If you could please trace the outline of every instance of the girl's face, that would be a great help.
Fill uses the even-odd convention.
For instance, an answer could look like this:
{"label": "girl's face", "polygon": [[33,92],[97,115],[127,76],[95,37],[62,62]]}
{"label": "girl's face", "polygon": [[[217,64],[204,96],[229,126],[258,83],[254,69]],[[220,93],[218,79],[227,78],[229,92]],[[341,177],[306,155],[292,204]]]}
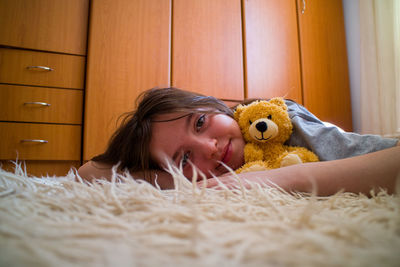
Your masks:
{"label": "girl's face", "polygon": [[235,120],[224,114],[208,114],[196,113],[190,114],[180,113],[162,114],[154,119],[157,121],[166,121],[164,122],[152,122],[152,138],[150,142],[150,153],[152,158],[162,167],[166,167],[166,158],[170,159],[177,167],[182,163],[184,175],[190,179],[192,176],[192,165],[189,161],[209,178],[213,175],[218,176],[228,171],[221,163],[222,162],[234,170],[240,167],[244,162],[244,147],[245,143],[238,125]]}

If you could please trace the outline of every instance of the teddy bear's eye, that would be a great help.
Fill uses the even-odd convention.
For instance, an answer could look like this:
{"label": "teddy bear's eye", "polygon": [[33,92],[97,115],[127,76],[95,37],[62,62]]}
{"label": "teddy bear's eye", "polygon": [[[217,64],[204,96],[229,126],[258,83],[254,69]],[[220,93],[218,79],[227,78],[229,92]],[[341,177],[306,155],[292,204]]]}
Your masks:
{"label": "teddy bear's eye", "polygon": [[252,123],[252,121],[250,119],[249,122],[250,126]]}
{"label": "teddy bear's eye", "polygon": [[272,119],[272,115],[268,115],[269,116],[267,117],[270,121]]}

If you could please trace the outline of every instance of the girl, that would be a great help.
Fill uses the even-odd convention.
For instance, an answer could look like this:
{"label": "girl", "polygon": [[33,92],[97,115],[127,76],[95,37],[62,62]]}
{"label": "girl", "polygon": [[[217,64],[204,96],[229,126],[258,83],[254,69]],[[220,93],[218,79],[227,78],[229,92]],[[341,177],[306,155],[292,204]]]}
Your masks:
{"label": "girl", "polygon": [[[233,118],[233,111],[221,101],[213,97],[204,96],[175,88],[151,89],[143,93],[139,99],[136,111],[129,113],[117,131],[113,135],[105,152],[95,157],[78,169],[79,175],[85,179],[102,178],[110,179],[112,175],[111,167],[118,164],[118,171],[128,171],[134,176],[155,184],[155,176],[160,187],[165,189],[173,187],[172,177],[164,170],[169,162],[182,167],[184,175],[190,180],[195,167],[207,177],[207,186],[216,186],[216,179],[212,176],[219,176],[219,180],[229,186],[234,186],[237,182],[223,165],[236,169],[244,163],[243,152],[245,143],[238,125]],[[310,192],[314,183],[320,195],[333,194],[342,189],[352,192],[360,192],[368,194],[372,188],[382,187],[393,193],[396,177],[400,172],[400,148],[396,139],[382,138],[375,135],[362,135],[341,132],[337,127],[327,127],[303,107],[292,101],[287,100],[288,110],[294,129],[288,145],[304,146],[318,155],[322,162],[302,164],[261,172],[240,173],[239,178],[248,181],[273,183],[288,191]]]}

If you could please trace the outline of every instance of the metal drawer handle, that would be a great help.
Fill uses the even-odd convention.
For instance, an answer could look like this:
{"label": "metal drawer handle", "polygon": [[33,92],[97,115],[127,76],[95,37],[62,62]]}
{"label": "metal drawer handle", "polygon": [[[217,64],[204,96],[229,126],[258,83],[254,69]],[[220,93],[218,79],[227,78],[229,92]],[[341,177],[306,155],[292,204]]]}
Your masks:
{"label": "metal drawer handle", "polygon": [[25,102],[24,105],[37,105],[44,106],[48,106],[48,107],[52,105],[50,103],[42,102]]}
{"label": "metal drawer handle", "polygon": [[51,68],[46,66],[28,66],[27,69],[30,70],[39,70],[48,71],[52,71],[55,70]]}
{"label": "metal drawer handle", "polygon": [[23,139],[19,141],[22,143],[28,142],[39,143],[48,143],[48,142],[47,140],[35,139]]}

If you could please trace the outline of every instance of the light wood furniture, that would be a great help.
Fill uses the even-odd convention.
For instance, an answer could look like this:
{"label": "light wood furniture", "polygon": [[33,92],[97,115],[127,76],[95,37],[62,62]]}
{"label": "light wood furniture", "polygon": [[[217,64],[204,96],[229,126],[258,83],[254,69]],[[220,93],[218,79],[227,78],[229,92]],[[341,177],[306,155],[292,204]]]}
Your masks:
{"label": "light wood furniture", "polygon": [[291,0],[253,0],[249,1],[231,0],[153,0],[149,1],[109,0],[98,0],[92,2],[85,108],[83,160],[87,160],[104,151],[109,138],[118,125],[118,118],[123,113],[133,110],[135,98],[144,90],[154,87],[174,86],[218,97],[231,104],[246,98],[267,98],[279,96],[293,99],[303,104],[322,119],[335,123],[347,130],[351,130],[351,113],[346,54],[344,39],[343,15],[341,11],[342,0],[318,1],[305,0],[307,7],[303,10],[303,1]]}
{"label": "light wood furniture", "polygon": [[206,95],[211,95],[221,99],[240,100],[244,98],[243,54],[242,41],[241,8],[241,0],[205,0],[199,1],[175,0],[173,3],[172,22],[172,85],[176,87],[193,91],[200,92]]}
{"label": "light wood furniture", "polygon": [[9,121],[22,122],[27,121],[31,122],[54,123],[77,124],[82,124],[83,102],[83,90],[56,89],[52,88],[12,85],[0,84],[0,121]]}
{"label": "light wood furniture", "polygon": [[246,73],[247,78],[246,95],[249,98],[264,98],[266,99],[279,96],[294,100],[299,103],[303,103],[302,95],[299,54],[298,29],[295,1],[255,0],[250,1],[243,1],[245,29]]}
{"label": "light wood furniture", "polygon": [[351,99],[350,95],[349,78],[343,15],[342,4],[340,0],[318,0],[306,1],[305,7],[302,0],[298,0],[299,9],[298,11],[300,35],[300,42],[304,105],[321,119],[338,125],[348,131],[352,131]]}
{"label": "light wood furniture", "polygon": [[38,124],[26,123],[16,123],[0,122],[0,137],[2,141],[0,145],[0,158],[5,159],[42,160],[80,160],[80,149],[81,125]]}
{"label": "light wood furniture", "polygon": [[170,46],[170,0],[137,0],[133,1],[127,0],[97,0],[92,2],[91,13],[88,62],[86,92],[83,159],[87,160],[104,151],[109,138],[116,128],[122,114],[133,109],[137,96],[146,89],[158,86],[170,86],[170,60],[169,56]]}
{"label": "light wood furniture", "polygon": [[32,175],[65,175],[71,167],[78,167],[81,162],[81,142],[84,80],[85,80],[86,46],[89,0],[61,0],[57,1],[47,0],[2,0],[0,4],[0,69],[0,137],[2,141],[0,145],[0,160],[4,167],[9,169],[14,166],[10,161],[26,161],[27,172]]}
{"label": "light wood furniture", "polygon": [[[0,48],[0,56],[1,60],[0,65],[0,83],[45,86],[76,89],[83,89],[84,85],[85,63],[85,57],[72,55],[57,54],[44,52],[31,51],[15,49]],[[47,70],[46,68],[51,68],[51,70]]]}
{"label": "light wood furniture", "polygon": [[2,0],[0,3],[0,43],[3,45],[22,48],[82,55],[86,55],[86,43],[89,0],[83,0]]}

